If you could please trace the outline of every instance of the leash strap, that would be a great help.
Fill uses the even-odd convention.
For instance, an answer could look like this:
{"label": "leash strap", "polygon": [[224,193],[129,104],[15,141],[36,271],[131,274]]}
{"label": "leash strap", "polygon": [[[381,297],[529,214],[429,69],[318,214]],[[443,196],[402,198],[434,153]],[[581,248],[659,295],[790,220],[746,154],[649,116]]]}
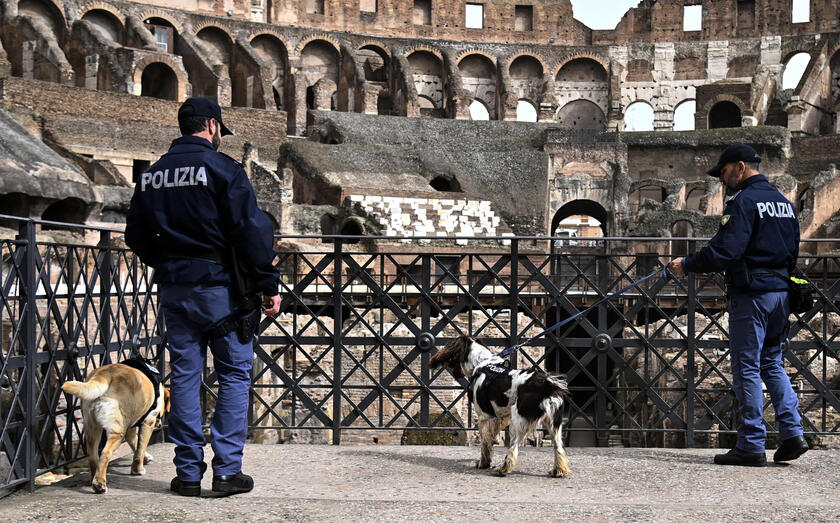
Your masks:
{"label": "leash strap", "polygon": [[[500,357],[504,357],[532,341],[553,331],[573,321],[604,303],[613,299],[617,296],[641,284],[660,273],[660,270],[656,270],[648,275],[607,296],[601,298],[588,308],[570,317],[565,319],[540,333],[516,345],[507,348],[497,355]],[[669,277],[667,266],[662,272],[663,279],[667,281]]]}

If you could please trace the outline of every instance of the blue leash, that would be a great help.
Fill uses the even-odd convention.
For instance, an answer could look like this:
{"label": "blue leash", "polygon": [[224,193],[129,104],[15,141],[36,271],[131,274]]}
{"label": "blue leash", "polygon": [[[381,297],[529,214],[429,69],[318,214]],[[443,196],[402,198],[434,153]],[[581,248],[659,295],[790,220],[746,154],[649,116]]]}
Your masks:
{"label": "blue leash", "polygon": [[[573,321],[579,317],[589,312],[598,306],[639,285],[661,272],[657,270],[648,275],[607,296],[600,299],[588,308],[570,317],[563,320],[533,337],[529,338],[519,344],[509,347],[497,355],[500,357],[504,357],[525,345],[533,340],[549,333]],[[667,281],[669,278],[667,267],[662,270],[662,278]]]}

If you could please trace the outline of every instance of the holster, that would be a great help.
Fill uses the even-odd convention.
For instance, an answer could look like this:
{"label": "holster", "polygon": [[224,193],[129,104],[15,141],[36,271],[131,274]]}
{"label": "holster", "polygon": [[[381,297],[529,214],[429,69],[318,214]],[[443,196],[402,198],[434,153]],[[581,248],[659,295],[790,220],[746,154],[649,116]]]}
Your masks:
{"label": "holster", "polygon": [[253,277],[247,269],[236,256],[235,250],[231,247],[229,251],[231,278],[231,292],[235,306],[234,312],[206,333],[210,340],[226,335],[230,332],[235,330],[240,342],[244,344],[251,342],[257,332],[261,313],[261,299]]}

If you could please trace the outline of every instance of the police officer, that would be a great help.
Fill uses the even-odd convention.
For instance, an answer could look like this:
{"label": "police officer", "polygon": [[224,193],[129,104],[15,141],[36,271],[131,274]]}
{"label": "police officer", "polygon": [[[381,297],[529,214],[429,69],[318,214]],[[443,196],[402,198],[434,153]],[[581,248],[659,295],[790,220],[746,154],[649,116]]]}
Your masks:
{"label": "police officer", "polygon": [[278,283],[279,275],[274,267],[273,230],[268,217],[257,207],[255,193],[241,164],[218,151],[222,136],[232,134],[223,122],[219,105],[208,98],[189,98],[179,108],[178,121],[182,136],[173,141],[168,152],[139,177],[127,216],[126,241],[144,263],[153,267],[167,330],[171,364],[169,436],[176,445],[174,461],[177,473],[170,486],[173,492],[186,496],[200,496],[200,480],[206,469],[200,400],[202,373],[209,344],[219,383],[218,397],[211,427],[211,444],[214,453],[212,490],[232,494],[251,491],[253,479],[241,471],[243,450],[247,429],[247,413],[253,353],[252,339],[241,340],[236,331],[211,337],[207,332],[235,316],[235,305],[231,290],[231,261],[228,252],[233,248],[261,291],[266,315],[279,311]]}
{"label": "police officer", "polygon": [[727,202],[718,231],[709,244],[694,255],[672,260],[667,266],[677,277],[689,272],[726,272],[729,320],[730,356],[733,377],[732,384],[738,401],[740,422],[736,446],[727,453],[715,455],[714,463],[724,465],[764,466],[766,462],[765,447],[766,431],[762,417],[763,407],[762,379],[765,384],[775,410],[782,442],[774,456],[774,462],[792,461],[808,450],[798,410],[798,400],[785,371],[782,356],[782,343],[786,336],[790,309],[787,292],[787,278],[796,265],[800,235],[799,224],[793,206],[758,170],[761,159],[751,146],[740,144],[728,147],[708,174],[719,178],[733,194]]}

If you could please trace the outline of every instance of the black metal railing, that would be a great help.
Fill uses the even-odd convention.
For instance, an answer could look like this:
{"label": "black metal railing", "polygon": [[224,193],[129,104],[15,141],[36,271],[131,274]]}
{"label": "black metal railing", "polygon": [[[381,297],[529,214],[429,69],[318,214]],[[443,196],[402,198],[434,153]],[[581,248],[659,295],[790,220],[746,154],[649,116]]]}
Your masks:
{"label": "black metal railing", "polygon": [[[282,312],[262,321],[256,344],[249,423],[251,439],[262,441],[305,439],[339,443],[375,437],[395,440],[412,431],[470,431],[475,420],[462,386],[445,371],[428,368],[435,349],[459,334],[470,334],[496,352],[525,340],[661,267],[675,253],[693,252],[704,240],[663,238],[604,238],[587,247],[552,244],[550,238],[507,238],[472,240],[464,246],[451,239],[386,239],[372,252],[363,252],[368,239],[345,237],[285,237],[277,261],[281,274]],[[96,366],[125,359],[135,350],[150,358],[160,354],[159,365],[166,376],[165,332],[149,270],[122,245],[120,230],[76,227],[74,241],[66,241],[68,232],[48,229],[66,224],[17,220],[18,238],[1,241],[0,368],[3,398],[0,417],[0,487],[32,483],[37,474],[63,466],[84,456],[77,401],[59,390],[66,379],[82,379]],[[567,425],[573,444],[657,446],[726,446],[737,425],[730,379],[724,290],[719,275],[692,275],[677,282],[655,278],[601,305],[561,329],[535,339],[510,357],[513,364],[567,373],[572,393]],[[801,268],[820,290],[813,310],[793,317],[784,359],[798,394],[808,437],[833,437],[840,434],[838,311],[839,255],[802,254]],[[203,391],[205,421],[212,416],[218,382],[211,365],[206,368]],[[837,241],[803,242],[802,252],[824,252]],[[773,411],[768,399],[764,420],[773,434]]]}

